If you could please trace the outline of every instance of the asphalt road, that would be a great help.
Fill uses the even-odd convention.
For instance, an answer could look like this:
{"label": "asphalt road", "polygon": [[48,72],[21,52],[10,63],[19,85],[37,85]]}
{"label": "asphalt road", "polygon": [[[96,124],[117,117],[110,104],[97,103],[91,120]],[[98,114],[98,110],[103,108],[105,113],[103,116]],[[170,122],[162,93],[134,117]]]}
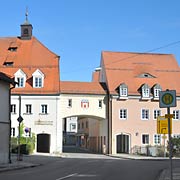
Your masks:
{"label": "asphalt road", "polygon": [[[166,160],[159,161],[153,160],[155,161],[149,160],[126,160],[113,158],[101,155],[84,153],[81,152],[76,154],[74,153],[65,153],[65,157],[63,158],[43,156],[34,156],[29,159],[28,158],[24,159],[26,161],[38,163],[42,165],[32,168],[30,168],[5,172],[0,173],[0,180],[67,180],[127,180],[157,180],[161,170],[168,167],[170,161]],[[172,163],[177,167],[180,167],[180,161],[176,160]]]}

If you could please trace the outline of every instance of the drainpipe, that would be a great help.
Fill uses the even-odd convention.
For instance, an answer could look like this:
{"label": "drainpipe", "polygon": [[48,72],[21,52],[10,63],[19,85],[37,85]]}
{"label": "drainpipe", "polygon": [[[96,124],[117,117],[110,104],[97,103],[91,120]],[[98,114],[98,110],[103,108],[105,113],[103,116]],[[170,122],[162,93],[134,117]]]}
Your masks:
{"label": "drainpipe", "polygon": [[15,88],[15,85],[12,86],[14,87],[9,88],[9,145],[8,152],[9,150],[8,155],[9,164],[10,163],[12,163],[11,158],[11,90]]}

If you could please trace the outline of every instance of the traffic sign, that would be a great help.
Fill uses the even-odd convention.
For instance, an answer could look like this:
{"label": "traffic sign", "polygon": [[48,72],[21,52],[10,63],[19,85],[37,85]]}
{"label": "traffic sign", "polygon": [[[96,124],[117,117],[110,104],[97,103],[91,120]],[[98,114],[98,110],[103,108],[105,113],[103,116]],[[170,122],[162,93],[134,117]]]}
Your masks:
{"label": "traffic sign", "polygon": [[[157,119],[157,134],[168,134],[168,118],[167,118],[164,116],[158,116]],[[171,122],[170,132],[172,132],[172,118],[171,120],[170,118]]]}
{"label": "traffic sign", "polygon": [[174,90],[169,90],[165,91],[160,91],[159,98],[160,96],[159,103],[159,107],[161,108],[176,107],[176,91]]}
{"label": "traffic sign", "polygon": [[19,116],[17,119],[17,120],[20,124],[23,120],[22,116]]}

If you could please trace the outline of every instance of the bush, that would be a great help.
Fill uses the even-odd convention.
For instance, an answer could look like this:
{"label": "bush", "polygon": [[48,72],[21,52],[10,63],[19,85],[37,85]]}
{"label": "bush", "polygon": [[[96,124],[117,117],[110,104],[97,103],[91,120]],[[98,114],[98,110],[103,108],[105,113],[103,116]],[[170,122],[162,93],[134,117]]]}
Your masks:
{"label": "bush", "polygon": [[[20,140],[20,153],[23,154],[32,154],[34,149],[35,149],[35,136],[33,133],[32,137],[21,137]],[[11,152],[14,153],[18,153],[18,138],[13,138],[15,137],[11,138]]]}

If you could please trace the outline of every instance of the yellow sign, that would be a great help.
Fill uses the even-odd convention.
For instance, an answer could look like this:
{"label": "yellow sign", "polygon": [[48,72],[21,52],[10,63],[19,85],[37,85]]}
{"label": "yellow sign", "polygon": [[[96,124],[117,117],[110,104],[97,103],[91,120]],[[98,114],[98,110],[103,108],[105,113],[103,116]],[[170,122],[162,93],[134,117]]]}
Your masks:
{"label": "yellow sign", "polygon": [[[157,119],[157,134],[168,134],[168,118],[167,118],[164,116],[158,116]],[[172,117],[170,120],[170,126],[171,124],[170,129],[170,134],[172,131]]]}

